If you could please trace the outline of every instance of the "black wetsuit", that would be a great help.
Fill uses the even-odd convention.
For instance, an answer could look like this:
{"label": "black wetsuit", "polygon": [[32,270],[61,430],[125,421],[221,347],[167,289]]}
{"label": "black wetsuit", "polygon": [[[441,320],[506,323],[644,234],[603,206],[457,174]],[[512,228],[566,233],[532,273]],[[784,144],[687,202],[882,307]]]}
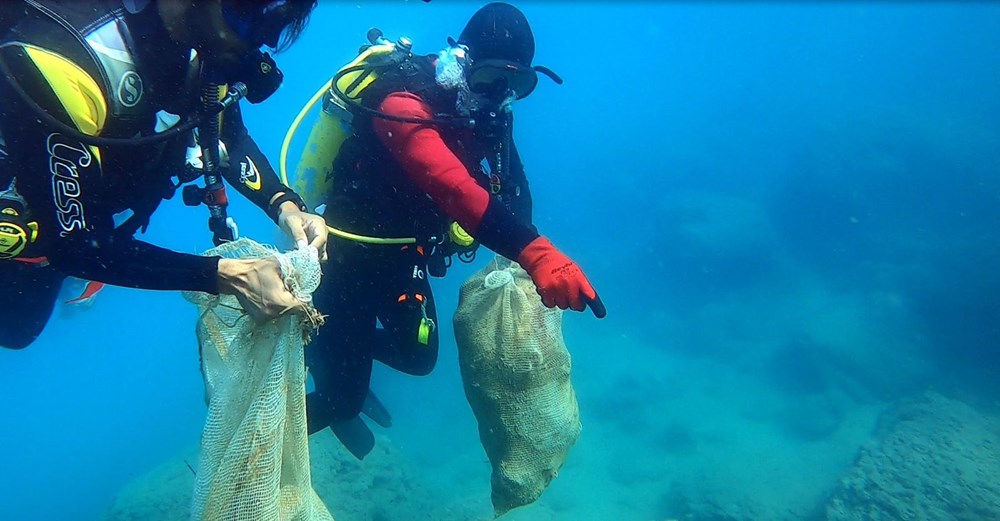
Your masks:
{"label": "black wetsuit", "polygon": [[[334,164],[333,191],[324,217],[333,226],[350,232],[379,237],[417,237],[417,245],[368,245],[331,236],[328,246],[329,258],[320,288],[313,296],[318,309],[328,316],[325,325],[306,350],[307,361],[317,389],[308,396],[310,433],[355,416],[363,409],[374,359],[409,375],[426,375],[436,366],[439,341],[436,328],[432,329],[425,345],[419,340],[418,331],[424,317],[436,324],[438,319],[428,276],[428,259],[455,253],[449,245],[431,245],[432,238],[442,237],[451,221],[426,193],[416,186],[373,130],[371,116],[357,114],[354,120],[354,133],[343,145]],[[531,198],[522,163],[508,135],[498,129],[440,128],[447,150],[441,151],[458,157],[470,175],[527,229],[534,230],[531,223]],[[363,103],[375,109],[388,94],[401,91],[416,94],[434,108],[434,114],[455,114],[455,94],[438,87],[434,81],[434,67],[430,57],[415,57],[397,71],[387,73],[364,92]],[[498,159],[509,163],[501,172],[497,165]],[[510,152],[499,155],[501,144]],[[496,249],[496,244],[484,240],[485,245]]]}
{"label": "black wetsuit", "polygon": [[[87,146],[43,122],[7,81],[0,81],[0,131],[6,143],[6,156],[0,163],[0,190],[16,179],[16,190],[26,199],[31,216],[39,225],[38,239],[14,259],[0,260],[0,309],[17,311],[0,331],[0,346],[19,349],[31,344],[47,323],[64,277],[70,276],[133,288],[217,292],[217,258],[178,253],[140,241],[132,236],[148,224],[150,216],[162,199],[172,197],[178,184],[172,177],[185,173],[185,152],[192,139],[189,132],[163,143],[146,146]],[[193,115],[199,106],[198,71],[201,65],[189,47],[176,44],[167,34],[153,5],[136,15],[125,12],[119,0],[49,0],[39,9],[24,8],[22,17],[0,37],[0,57],[35,103],[63,122],[89,134],[122,138],[151,134]],[[227,148],[233,166],[221,172],[232,185],[265,210],[272,197],[285,188],[247,133],[240,116],[238,104],[224,114],[221,138]]]}

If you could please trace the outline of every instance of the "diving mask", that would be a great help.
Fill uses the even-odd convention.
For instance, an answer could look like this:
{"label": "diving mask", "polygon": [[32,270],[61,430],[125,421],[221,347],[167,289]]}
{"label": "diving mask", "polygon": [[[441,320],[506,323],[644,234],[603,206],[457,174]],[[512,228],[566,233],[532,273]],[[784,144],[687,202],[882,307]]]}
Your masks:
{"label": "diving mask", "polygon": [[489,59],[474,62],[467,68],[466,79],[471,91],[478,94],[486,95],[492,98],[498,98],[504,96],[508,92],[513,92],[517,99],[522,99],[531,93],[538,84],[538,76],[534,69],[507,60],[497,59]]}
{"label": "diving mask", "polygon": [[513,92],[516,99],[522,99],[528,96],[535,88],[538,82],[538,73],[542,73],[558,84],[562,85],[563,79],[553,71],[543,66],[526,66],[512,61],[501,59],[487,59],[485,60],[470,60],[471,64],[466,67],[466,80],[472,92],[497,99],[506,97],[508,93]]}

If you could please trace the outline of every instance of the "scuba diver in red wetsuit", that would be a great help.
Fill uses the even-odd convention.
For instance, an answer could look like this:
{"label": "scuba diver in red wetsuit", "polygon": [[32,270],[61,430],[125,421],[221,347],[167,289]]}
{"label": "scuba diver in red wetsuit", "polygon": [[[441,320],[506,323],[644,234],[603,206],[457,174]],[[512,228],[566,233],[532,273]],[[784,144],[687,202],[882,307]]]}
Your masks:
{"label": "scuba diver in red wetsuit", "polygon": [[[523,13],[507,3],[490,3],[473,14],[457,41],[449,39],[449,48],[434,56],[415,56],[409,53],[409,42],[403,38],[374,81],[355,96],[344,95],[359,85],[363,77],[342,89],[344,69],[331,81],[331,89],[352,115],[353,131],[343,142],[332,164],[332,187],[324,217],[337,232],[328,243],[329,262],[313,302],[327,316],[326,326],[306,350],[307,361],[317,389],[307,396],[309,429],[313,433],[328,426],[359,460],[372,449],[375,437],[358,414],[362,412],[384,427],[392,423],[388,413],[368,389],[374,359],[406,374],[427,375],[435,366],[438,353],[437,316],[427,275],[444,276],[445,260],[457,253],[467,253],[479,244],[518,262],[529,273],[546,306],[583,311],[588,304],[599,318],[605,315],[604,307],[581,268],[533,227],[530,191],[512,135],[512,103],[529,95],[537,84],[539,71],[560,83],[559,77],[544,67],[532,66],[535,39]],[[386,245],[341,238],[352,234],[379,237],[414,237],[410,244]],[[457,240],[442,243],[445,234]],[[379,33],[369,37],[375,44]]]}

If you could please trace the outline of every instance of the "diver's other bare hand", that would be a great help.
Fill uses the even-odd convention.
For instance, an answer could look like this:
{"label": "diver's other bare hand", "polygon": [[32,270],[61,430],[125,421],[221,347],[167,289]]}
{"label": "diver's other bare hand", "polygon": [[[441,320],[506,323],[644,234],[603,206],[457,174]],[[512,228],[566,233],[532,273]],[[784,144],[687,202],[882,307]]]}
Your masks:
{"label": "diver's other bare hand", "polygon": [[321,261],[325,262],[327,258],[326,246],[328,235],[326,222],[321,216],[301,211],[290,202],[285,202],[282,206],[282,210],[278,219],[278,223],[281,229],[294,241],[297,246],[306,245],[316,248]]}
{"label": "diver's other bare hand", "polygon": [[262,259],[220,259],[218,267],[219,293],[234,295],[244,309],[254,320],[261,322],[275,318],[289,311],[303,308],[304,304],[296,298],[285,286],[277,259],[272,258]]}

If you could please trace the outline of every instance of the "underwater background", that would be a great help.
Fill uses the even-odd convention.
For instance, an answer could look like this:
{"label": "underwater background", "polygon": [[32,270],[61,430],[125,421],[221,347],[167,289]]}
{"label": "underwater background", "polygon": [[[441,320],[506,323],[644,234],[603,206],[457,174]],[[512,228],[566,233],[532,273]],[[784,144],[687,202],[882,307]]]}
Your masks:
{"label": "underwater background", "polygon": [[[537,503],[504,516],[510,520],[1000,519],[1000,377],[1000,4],[969,2],[518,2],[535,30],[537,63],[552,68],[567,80],[559,87],[543,77],[533,95],[517,103],[515,137],[532,186],[536,226],[585,269],[609,309],[605,321],[584,313],[566,313],[564,327],[584,429],[563,470]],[[0,520],[182,519],[201,428],[206,412],[194,333],[195,308],[176,293],[108,288],[88,307],[61,306],[39,341],[23,352],[0,351]],[[476,262],[433,282],[441,321],[441,358],[433,375],[415,379],[379,367],[372,386],[395,417],[392,429],[378,429],[377,452],[360,464],[346,457],[329,430],[313,436],[315,487],[338,520],[491,519],[489,467],[462,389],[450,322],[461,282],[493,256],[482,249]],[[369,27],[379,26],[390,39],[409,35],[417,53],[435,53],[460,32],[480,2],[322,1],[300,42],[276,58],[287,81],[267,103],[243,108],[250,132],[274,164],[287,126],[310,95],[356,53]],[[186,208],[175,198],[158,211],[144,239],[182,251],[199,252],[211,246],[204,208]],[[281,240],[270,220],[236,195],[231,211],[245,235],[267,243]]]}

